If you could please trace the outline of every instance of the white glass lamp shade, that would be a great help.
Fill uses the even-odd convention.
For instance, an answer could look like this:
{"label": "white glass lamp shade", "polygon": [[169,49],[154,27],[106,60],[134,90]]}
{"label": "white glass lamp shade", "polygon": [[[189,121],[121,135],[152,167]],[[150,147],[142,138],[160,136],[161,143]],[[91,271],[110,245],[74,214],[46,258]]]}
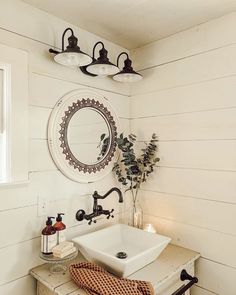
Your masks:
{"label": "white glass lamp shade", "polygon": [[117,61],[117,65],[119,64],[119,60],[122,55],[126,55],[127,58],[124,61],[124,66],[122,70],[113,76],[113,79],[116,81],[125,83],[129,83],[136,82],[142,80],[142,75],[133,70],[132,64],[132,60],[131,60],[126,52],[123,52],[118,56]]}
{"label": "white glass lamp shade", "polygon": [[59,53],[54,56],[54,60],[58,63],[65,66],[85,66],[91,63],[92,62],[92,58],[88,55],[82,52],[65,51],[60,53]]}
{"label": "white glass lamp shade", "polygon": [[87,67],[87,71],[92,74],[100,76],[103,76],[114,75],[119,72],[119,68],[113,64],[109,62],[107,63],[101,63],[95,62],[93,63]]}
{"label": "white glass lamp shade", "polygon": [[[90,73],[99,76],[103,76],[114,75],[119,72],[119,68],[117,66],[110,62],[108,56],[107,58],[108,52],[105,48],[103,43],[99,41],[99,42],[96,43],[93,49],[93,62],[89,65],[88,65],[86,70]],[[101,48],[99,52],[99,56],[96,60],[94,57],[96,46],[100,44],[102,45],[102,50]]]}
{"label": "white glass lamp shade", "polygon": [[130,83],[137,82],[143,79],[142,75],[139,74],[135,72],[133,73],[126,73],[122,71],[121,72],[113,76],[113,79],[116,81],[126,83]]}

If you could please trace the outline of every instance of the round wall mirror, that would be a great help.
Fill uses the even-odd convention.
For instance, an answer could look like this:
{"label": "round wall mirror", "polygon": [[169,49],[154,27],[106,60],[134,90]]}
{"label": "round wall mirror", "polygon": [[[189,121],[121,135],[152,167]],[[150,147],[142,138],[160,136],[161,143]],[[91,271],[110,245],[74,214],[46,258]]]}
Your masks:
{"label": "round wall mirror", "polygon": [[52,112],[49,123],[48,132],[48,139],[49,147],[53,160],[64,175],[75,181],[82,182],[90,182],[95,181],[103,177],[112,170],[113,164],[116,158],[117,119],[114,112],[108,102],[106,98],[94,92],[86,90],[77,90],[69,93],[59,100]]}

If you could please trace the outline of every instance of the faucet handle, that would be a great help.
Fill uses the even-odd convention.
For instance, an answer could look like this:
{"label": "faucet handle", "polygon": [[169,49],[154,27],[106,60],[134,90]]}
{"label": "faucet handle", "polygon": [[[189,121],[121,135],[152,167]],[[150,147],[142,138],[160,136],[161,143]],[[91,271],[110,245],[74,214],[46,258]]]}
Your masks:
{"label": "faucet handle", "polygon": [[91,219],[88,223],[88,225],[91,225],[93,223],[91,222],[96,223],[97,223],[97,220],[95,219]]}
{"label": "faucet handle", "polygon": [[113,217],[115,216],[110,214],[114,212],[114,209],[110,209],[112,210],[110,211],[108,217],[107,215],[107,219],[111,218],[109,217],[113,218],[115,218]]}
{"label": "faucet handle", "polygon": [[107,218],[108,220],[111,216],[111,218],[114,218],[114,215],[108,215]]}

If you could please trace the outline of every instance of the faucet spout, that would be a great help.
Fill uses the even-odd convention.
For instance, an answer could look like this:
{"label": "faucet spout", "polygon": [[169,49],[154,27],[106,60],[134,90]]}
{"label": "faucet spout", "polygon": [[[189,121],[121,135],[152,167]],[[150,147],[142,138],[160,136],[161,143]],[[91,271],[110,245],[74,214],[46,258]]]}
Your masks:
{"label": "faucet spout", "polygon": [[123,197],[122,193],[120,189],[116,187],[111,188],[106,194],[102,195],[104,196],[99,195],[97,191],[94,192],[93,197],[96,200],[100,199],[104,199],[110,195],[113,191],[116,191],[118,194],[119,198],[119,202],[122,203],[123,203]]}

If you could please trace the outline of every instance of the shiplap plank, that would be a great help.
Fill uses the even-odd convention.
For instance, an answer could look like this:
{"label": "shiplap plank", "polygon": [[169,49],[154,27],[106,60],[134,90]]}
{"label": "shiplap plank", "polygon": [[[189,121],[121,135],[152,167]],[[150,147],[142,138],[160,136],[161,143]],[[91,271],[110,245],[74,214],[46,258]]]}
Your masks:
{"label": "shiplap plank", "polygon": [[182,113],[216,109],[234,107],[236,106],[235,91],[236,77],[226,77],[219,79],[191,85],[149,93],[137,95],[131,97],[131,118],[166,115],[171,114],[177,114]]}
{"label": "shiplap plank", "polygon": [[28,206],[36,204],[37,201],[36,198],[33,198],[30,192],[29,187],[28,185],[13,185],[13,186],[0,189],[0,198],[5,200],[3,201],[5,202],[0,202],[0,212],[6,210],[19,207]]}
{"label": "shiplap plank", "polygon": [[236,171],[236,156],[235,152],[236,148],[236,140],[217,140],[215,141],[175,141],[159,142],[159,149],[160,165],[163,166],[179,167],[186,168],[209,169],[218,170],[229,170]]}
{"label": "shiplap plank", "polygon": [[132,90],[132,95],[148,93],[163,89],[171,88],[206,81],[236,74],[236,44],[213,51],[190,57],[186,59],[146,70],[142,72],[144,79],[137,84]]}
{"label": "shiplap plank", "polygon": [[[235,295],[236,290],[235,283],[236,273],[236,269],[234,268],[230,268],[224,265],[216,263],[206,259],[201,258],[197,261],[196,266],[196,275],[198,276],[199,280],[199,281],[198,285],[208,290],[210,290],[218,294],[223,295]],[[221,250],[224,251],[224,248]]]}
{"label": "shiplap plank", "polygon": [[218,294],[217,294],[202,288],[198,286],[193,286],[191,290],[191,295],[220,295]]}
{"label": "shiplap plank", "polygon": [[[42,223],[42,218],[37,218],[37,206],[30,206],[28,207],[20,208],[13,210],[0,212],[0,222],[7,224],[7,226],[2,228],[1,232],[0,245],[0,249],[17,243],[26,240],[39,236],[40,230],[43,227],[45,216]],[[16,229],[17,226],[17,231]]]}
{"label": "shiplap plank", "polygon": [[30,106],[29,109],[29,119],[30,139],[47,139],[47,130],[49,118],[51,113],[52,109],[48,108],[44,108],[40,107]]}
{"label": "shiplap plank", "polygon": [[5,266],[0,268],[0,285],[12,281],[28,274],[30,269],[42,263],[39,257],[40,242],[39,238],[28,241],[1,249],[0,250],[0,254],[1,264]]}
{"label": "shiplap plank", "polygon": [[[236,156],[235,152],[236,146],[236,140],[214,140],[192,141],[187,141],[163,141],[158,143],[158,156],[160,157],[160,161],[158,165],[162,167],[169,167],[186,169],[203,169],[208,170],[231,171],[236,171]],[[145,146],[144,142],[136,142],[135,148],[138,154],[140,153],[141,149]]]}
{"label": "shiplap plank", "polygon": [[199,25],[184,31],[180,32],[168,37],[130,51],[137,69],[141,69],[168,62],[206,51],[229,44],[236,42],[235,32],[236,16],[235,12]]}
{"label": "shiplap plank", "polygon": [[175,168],[161,167],[154,170],[154,174],[150,176],[149,180],[143,184],[143,189],[147,190],[151,190],[159,192],[178,194],[193,197],[225,202],[234,203],[236,204],[236,199],[235,195],[236,189],[236,172],[226,171],[222,171],[190,169],[183,169]]}
{"label": "shiplap plank", "polygon": [[101,89],[98,90],[75,83],[70,82],[52,77],[34,73],[31,74],[30,100],[30,104],[32,105],[44,107],[53,108],[57,101],[67,93],[74,90],[79,89],[85,89],[94,91],[99,93],[105,97],[110,103],[119,117],[129,118],[129,97],[122,95],[105,91]]}
{"label": "shiplap plank", "polygon": [[32,276],[28,275],[26,276],[9,283],[0,286],[0,294],[5,295],[35,295],[36,293],[36,282],[34,278]]}
{"label": "shiplap plank", "polygon": [[234,236],[207,229],[178,222],[164,218],[148,215],[144,215],[144,223],[152,223],[156,228],[158,233],[164,235],[171,237],[171,243],[180,246],[188,248],[201,253],[201,256],[209,259],[213,261],[227,265],[236,268],[236,258],[235,254],[236,244],[236,236]]}
{"label": "shiplap plank", "polygon": [[57,170],[57,168],[53,161],[48,148],[47,140],[33,139],[34,140],[30,140],[29,150],[30,166],[29,170],[32,171],[42,171],[53,170]]}
{"label": "shiplap plank", "polygon": [[144,118],[131,120],[131,130],[134,134],[138,134],[139,139],[146,140],[150,139],[153,130],[148,127],[152,125],[155,129],[158,136],[159,140],[184,140],[213,139],[235,139],[236,119],[236,108],[233,109],[209,111],[193,113],[187,113],[183,114]]}
{"label": "shiplap plank", "polygon": [[198,199],[186,197],[178,196],[173,194],[169,194],[159,193],[148,191],[142,191],[140,194],[142,198],[142,202],[143,208],[145,214],[154,216],[161,217],[179,222],[197,226],[221,232],[222,233],[227,233],[236,236],[236,205],[229,204],[225,203],[221,203]]}

